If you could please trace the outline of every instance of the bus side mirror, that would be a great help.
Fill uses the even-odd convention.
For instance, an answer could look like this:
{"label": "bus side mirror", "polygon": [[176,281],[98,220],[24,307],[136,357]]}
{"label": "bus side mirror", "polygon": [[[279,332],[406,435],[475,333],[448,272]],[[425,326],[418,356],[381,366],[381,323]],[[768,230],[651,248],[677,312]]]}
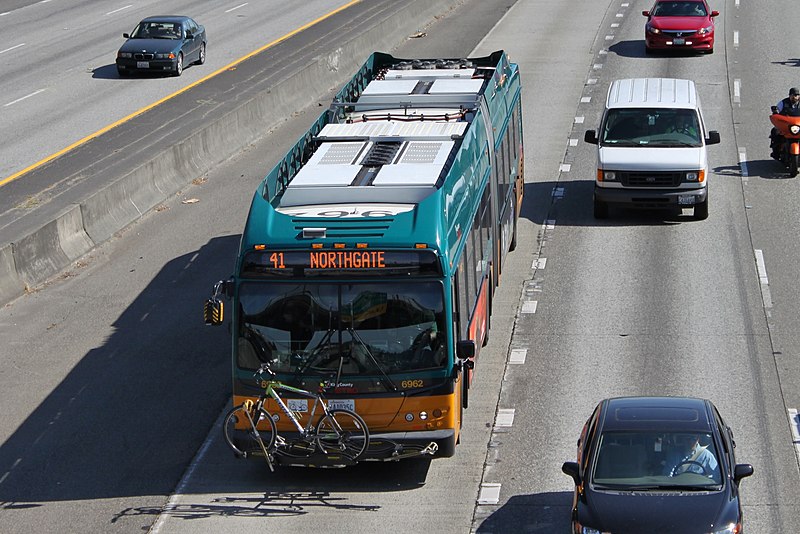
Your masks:
{"label": "bus side mirror", "polygon": [[224,304],[220,297],[223,294],[230,298],[233,293],[233,281],[230,279],[225,281],[218,281],[214,286],[212,296],[205,301],[203,309],[203,315],[205,324],[215,326],[222,324],[224,321]]}
{"label": "bus side mirror", "polygon": [[706,144],[709,145],[715,144],[719,144],[721,140],[720,135],[718,131],[717,131],[712,130],[708,132],[708,137],[706,140]]}
{"label": "bus side mirror", "polygon": [[475,357],[475,342],[472,340],[462,340],[458,341],[456,349],[457,357],[462,360],[466,360]]}
{"label": "bus side mirror", "polygon": [[596,131],[594,130],[587,130],[586,132],[585,130],[584,141],[587,143],[594,144],[598,144],[598,140]]}

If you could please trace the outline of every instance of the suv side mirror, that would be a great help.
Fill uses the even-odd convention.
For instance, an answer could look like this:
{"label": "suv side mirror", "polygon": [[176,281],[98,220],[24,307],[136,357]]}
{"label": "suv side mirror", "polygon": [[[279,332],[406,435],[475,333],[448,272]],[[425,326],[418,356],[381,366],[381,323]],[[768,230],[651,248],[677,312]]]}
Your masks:
{"label": "suv side mirror", "polygon": [[719,132],[717,131],[712,130],[708,132],[708,136],[706,140],[706,144],[708,145],[717,144],[721,141]]}
{"label": "suv side mirror", "polygon": [[596,130],[586,130],[585,133],[584,137],[584,141],[591,144],[598,144],[598,141],[597,134]]}

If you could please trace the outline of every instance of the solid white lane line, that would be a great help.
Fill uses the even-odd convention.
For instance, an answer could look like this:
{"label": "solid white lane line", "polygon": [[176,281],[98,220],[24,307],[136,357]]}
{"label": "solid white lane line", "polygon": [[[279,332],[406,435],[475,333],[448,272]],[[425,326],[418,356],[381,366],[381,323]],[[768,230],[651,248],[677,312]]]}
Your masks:
{"label": "solid white lane line", "polygon": [[130,5],[127,5],[125,6],[124,6],[115,10],[105,13],[106,16],[110,15],[115,14],[122,11],[130,8],[134,6]]}
{"label": "solid white lane line", "polygon": [[20,47],[25,46],[25,43],[21,43],[19,44],[18,44],[3,50],[0,50],[0,54],[13,50]]}
{"label": "solid white lane line", "polygon": [[249,4],[248,3],[244,3],[224,11],[225,13],[229,13],[240,8],[244,7]]}
{"label": "solid white lane line", "polygon": [[13,105],[31,97],[36,95],[45,91],[45,89],[41,89],[34,92],[15,100],[4,104],[4,107],[7,107]]}

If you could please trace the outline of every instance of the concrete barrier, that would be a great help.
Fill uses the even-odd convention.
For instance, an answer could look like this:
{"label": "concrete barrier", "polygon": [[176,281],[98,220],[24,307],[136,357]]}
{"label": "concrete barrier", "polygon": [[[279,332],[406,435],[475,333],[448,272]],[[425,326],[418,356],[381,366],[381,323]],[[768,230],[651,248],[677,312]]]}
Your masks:
{"label": "concrete barrier", "polygon": [[[305,108],[319,97],[340,86],[347,81],[373,51],[390,51],[415,31],[434,21],[436,17],[459,5],[464,0],[418,0],[406,4],[391,16],[377,21],[370,27],[362,27],[338,48],[321,54],[302,69],[288,75],[280,83],[261,92],[235,109],[187,136],[184,140],[168,147],[124,176],[109,176],[106,186],[42,227],[0,251],[0,302],[7,302],[23,294],[26,287],[36,287],[67,268],[78,258],[137,220],[153,208],[200,176],[264,136],[273,127],[287,119],[293,111]],[[264,176],[271,169],[264,168]]]}
{"label": "concrete barrier", "polygon": [[25,286],[18,276],[15,264],[12,244],[8,244],[0,248],[0,302],[5,303],[10,301],[24,294],[25,290]]}

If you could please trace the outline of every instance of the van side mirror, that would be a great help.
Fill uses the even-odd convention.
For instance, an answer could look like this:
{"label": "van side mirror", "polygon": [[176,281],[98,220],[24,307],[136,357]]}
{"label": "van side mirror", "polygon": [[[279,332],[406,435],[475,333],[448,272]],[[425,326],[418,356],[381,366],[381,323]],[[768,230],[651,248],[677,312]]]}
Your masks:
{"label": "van side mirror", "polygon": [[597,134],[596,130],[587,130],[586,132],[585,130],[584,141],[587,143],[594,144],[598,144],[598,141]]}
{"label": "van side mirror", "polygon": [[715,144],[719,144],[721,140],[720,135],[718,131],[717,131],[712,130],[708,132],[708,136],[706,140],[706,144],[709,145]]}
{"label": "van side mirror", "polygon": [[576,486],[581,486],[581,479],[577,462],[564,462],[562,466],[562,472],[570,476],[573,480]]}
{"label": "van side mirror", "polygon": [[754,471],[752,464],[737,464],[734,468],[734,472],[733,479],[734,483],[738,483],[744,478],[752,475]]}
{"label": "van side mirror", "polygon": [[472,340],[461,340],[457,342],[456,350],[456,354],[458,358],[462,360],[466,360],[475,357],[475,342]]}

